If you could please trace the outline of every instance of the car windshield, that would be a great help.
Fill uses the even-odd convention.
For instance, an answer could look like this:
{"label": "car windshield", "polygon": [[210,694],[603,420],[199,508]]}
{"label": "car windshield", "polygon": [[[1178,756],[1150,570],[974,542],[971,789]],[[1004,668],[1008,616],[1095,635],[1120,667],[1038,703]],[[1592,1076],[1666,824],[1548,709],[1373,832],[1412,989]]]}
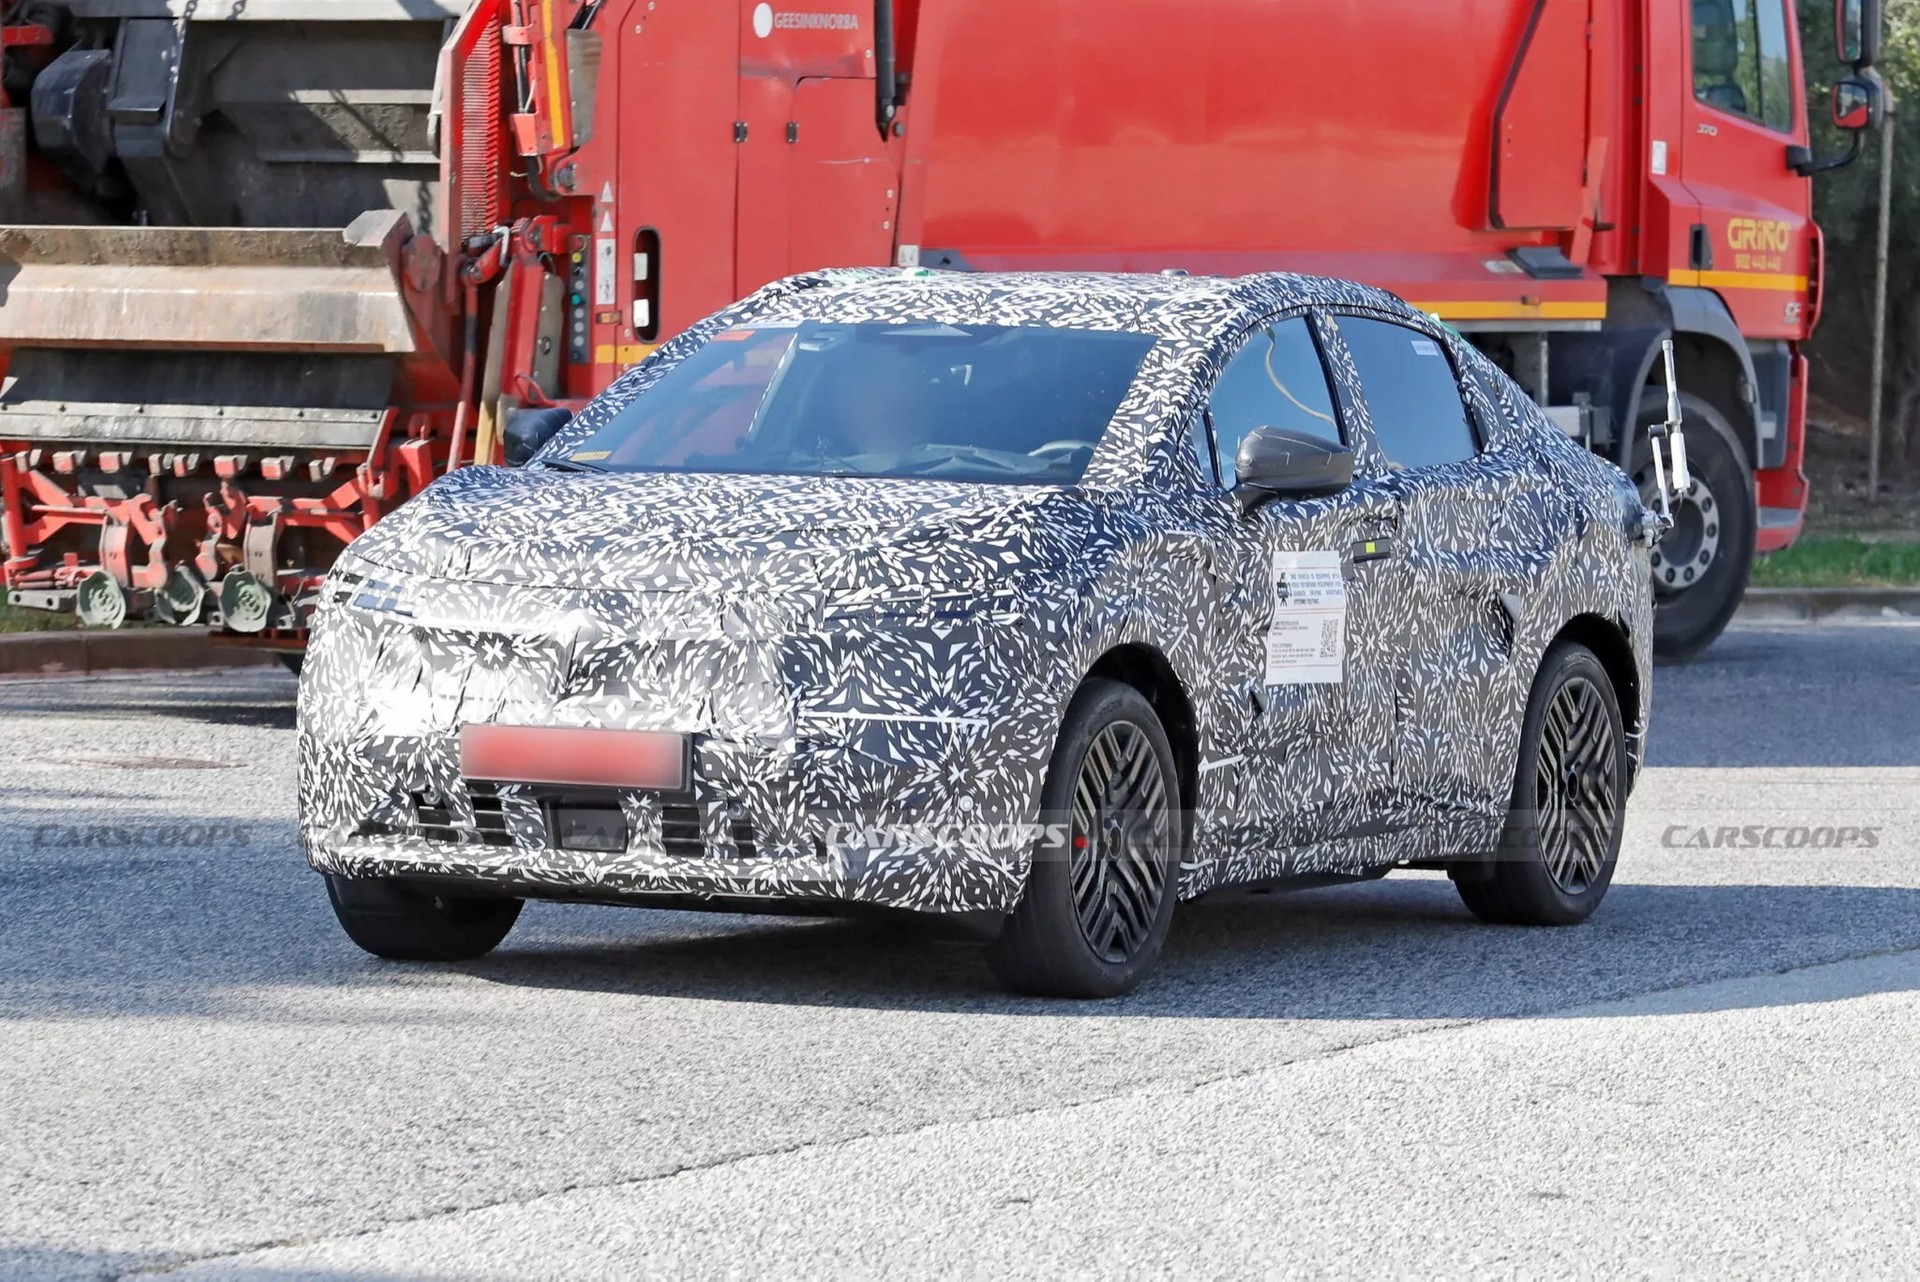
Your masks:
{"label": "car windshield", "polygon": [[796,325],[741,327],[719,332],[621,408],[606,424],[556,462],[615,471],[713,472],[931,478],[992,483],[1073,485],[1080,477],[1154,340],[1144,334],[1030,326],[809,322]]}

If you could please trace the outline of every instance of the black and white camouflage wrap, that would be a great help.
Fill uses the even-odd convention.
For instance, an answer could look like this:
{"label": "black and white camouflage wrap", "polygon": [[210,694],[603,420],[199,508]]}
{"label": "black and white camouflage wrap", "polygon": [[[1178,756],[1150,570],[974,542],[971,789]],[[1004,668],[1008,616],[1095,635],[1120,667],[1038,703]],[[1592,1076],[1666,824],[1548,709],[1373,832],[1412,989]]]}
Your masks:
{"label": "black and white camouflage wrap", "polygon": [[[1472,347],[1380,291],[1284,274],[1231,279],[1057,275],[1004,276],[855,270],[784,280],[698,325],[621,379],[541,454],[559,458],[720,326],[813,319],[1067,326],[1140,332],[1158,337],[1077,488],[777,476],[603,474],[472,466],[443,478],[352,545],[324,591],[299,692],[300,830],[312,866],[348,876],[446,874],[535,896],[821,898],[939,912],[1011,909],[1025,881],[1042,777],[1068,699],[1103,657],[1121,649],[1168,672],[1192,714],[1182,773],[1193,818],[1182,895],[1305,872],[1353,872],[1492,849],[1507,806],[1524,703],[1539,659],[1570,621],[1589,615],[1629,637],[1635,679],[1622,696],[1636,768],[1648,715],[1651,602],[1641,503],[1624,475],[1567,439]],[[1327,344],[1358,479],[1334,498],[1269,503],[1249,515],[1200,475],[1185,432],[1222,366],[1254,323],[1307,309],[1359,312],[1419,326],[1451,351],[1488,438],[1478,459],[1416,473],[1389,470],[1376,447],[1351,362],[1334,333]],[[500,786],[491,802],[507,835],[485,839],[456,758],[459,726],[474,722],[670,730],[694,736],[696,843],[663,840],[664,797],[622,796],[633,838],[620,854],[557,849],[528,787]],[[1347,558],[1346,668],[1338,683],[1267,685],[1264,659],[1274,553],[1333,549]],[[1349,549],[1373,537],[1392,537],[1399,555],[1354,564]]]}

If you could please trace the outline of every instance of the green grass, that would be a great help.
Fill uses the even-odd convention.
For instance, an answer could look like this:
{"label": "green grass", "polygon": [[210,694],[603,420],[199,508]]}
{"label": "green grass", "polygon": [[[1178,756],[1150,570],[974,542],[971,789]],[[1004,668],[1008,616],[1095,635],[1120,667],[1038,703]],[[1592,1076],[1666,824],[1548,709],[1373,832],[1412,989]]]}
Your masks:
{"label": "green grass", "polygon": [[1806,536],[1784,551],[1756,559],[1751,583],[1760,587],[1920,587],[1920,541],[1869,541],[1847,537]]}
{"label": "green grass", "polygon": [[78,620],[73,614],[24,609],[0,602],[0,633],[17,633],[72,630],[80,626]]}

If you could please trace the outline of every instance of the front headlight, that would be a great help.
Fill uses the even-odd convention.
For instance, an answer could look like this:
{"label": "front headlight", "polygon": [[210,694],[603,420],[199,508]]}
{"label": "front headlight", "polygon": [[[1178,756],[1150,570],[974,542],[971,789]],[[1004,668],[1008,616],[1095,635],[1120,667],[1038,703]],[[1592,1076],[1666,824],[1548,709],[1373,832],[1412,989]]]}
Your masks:
{"label": "front headlight", "polygon": [[348,556],[341,559],[330,571],[322,591],[323,601],[328,604],[345,604],[366,611],[412,617],[411,588],[407,580],[370,563]]}

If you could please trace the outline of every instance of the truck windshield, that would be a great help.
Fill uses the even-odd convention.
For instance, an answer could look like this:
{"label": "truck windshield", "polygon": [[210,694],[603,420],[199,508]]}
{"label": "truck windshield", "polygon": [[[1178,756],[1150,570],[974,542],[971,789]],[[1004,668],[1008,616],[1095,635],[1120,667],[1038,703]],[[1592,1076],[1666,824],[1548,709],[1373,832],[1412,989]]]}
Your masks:
{"label": "truck windshield", "polygon": [[814,321],[792,326],[741,327],[720,332],[620,409],[609,422],[562,457],[573,464],[613,471],[720,472],[949,479],[974,482],[1065,485],[1077,482],[1155,339],[1144,334],[1044,327]]}

